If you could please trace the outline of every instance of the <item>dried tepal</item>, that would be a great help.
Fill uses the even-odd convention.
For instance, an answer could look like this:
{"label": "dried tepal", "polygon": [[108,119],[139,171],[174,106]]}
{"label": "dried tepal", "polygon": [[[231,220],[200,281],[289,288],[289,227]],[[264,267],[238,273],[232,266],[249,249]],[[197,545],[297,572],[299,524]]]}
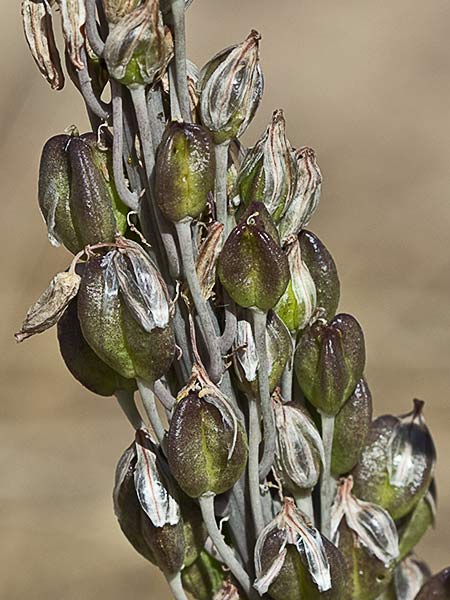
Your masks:
{"label": "dried tepal", "polygon": [[[372,419],[372,397],[364,372],[366,362],[364,333],[356,317],[338,311],[340,286],[336,265],[328,248],[309,227],[321,197],[322,175],[314,149],[288,140],[286,117],[279,108],[253,147],[246,149],[240,141],[261,102],[264,85],[259,53],[261,35],[255,31],[215,55],[200,70],[186,58],[185,14],[190,0],[22,0],[25,37],[39,69],[53,89],[61,89],[66,81],[53,30],[54,19],[62,19],[67,73],[84,98],[92,131],[80,134],[74,125],[50,138],[44,145],[39,174],[39,203],[50,242],[73,253],[66,272],[58,273],[28,312],[16,339],[20,342],[57,324],[61,354],[71,374],[92,393],[116,397],[131,426],[130,445],[119,459],[114,484],[114,509],[121,530],[141,557],[160,567],[176,600],[197,599],[352,600],[449,598],[447,570],[432,578],[427,567],[411,553],[435,518],[434,444],[424,418],[423,402],[416,400],[412,411]],[[136,391],[141,395],[142,412],[135,403]]]}

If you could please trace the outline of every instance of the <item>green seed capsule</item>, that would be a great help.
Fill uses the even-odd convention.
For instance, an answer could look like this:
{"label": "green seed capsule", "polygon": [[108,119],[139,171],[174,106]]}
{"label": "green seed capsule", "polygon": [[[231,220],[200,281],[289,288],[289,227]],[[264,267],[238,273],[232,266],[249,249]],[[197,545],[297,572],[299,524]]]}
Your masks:
{"label": "green seed capsule", "polygon": [[435,461],[435,450],[433,441],[421,414],[423,404],[418,403],[412,412],[400,417],[385,415],[378,418],[371,425],[367,440],[353,473],[355,485],[355,492],[361,499],[376,503],[384,507],[394,519],[399,519],[409,513],[426,492],[433,477]]}
{"label": "green seed capsule", "polygon": [[316,287],[317,303],[317,307],[323,310],[323,314],[326,319],[330,320],[335,316],[339,301],[340,295],[340,284],[336,266],[332,256],[327,249],[316,235],[310,231],[302,230],[298,238],[300,243],[302,259],[308,268]]}
{"label": "green seed capsule", "polygon": [[327,324],[319,320],[305,330],[300,336],[294,360],[294,366],[298,382],[307,399],[318,409],[327,415],[335,415],[353,392],[359,379],[362,375],[365,363],[365,349],[363,332],[358,322],[352,316],[345,314],[340,314]]}
{"label": "green seed capsule", "polygon": [[215,559],[203,550],[195,562],[191,565],[183,569],[182,574],[182,578],[183,588],[192,595],[195,600],[211,600],[216,592],[218,592],[224,580],[225,574],[221,564]]}
{"label": "green seed capsule", "polygon": [[58,323],[57,330],[60,352],[67,367],[73,376],[85,387],[94,393],[103,396],[112,396],[117,390],[136,390],[136,383],[134,379],[125,379],[100,359],[91,348],[83,337],[77,314],[77,301],[73,300]]}
{"label": "green seed capsule", "polygon": [[372,417],[372,397],[366,381],[362,378],[358,383],[353,393],[340,410],[335,418],[334,432],[332,453],[331,470],[334,476],[342,475],[350,471],[356,464],[367,437]]}
{"label": "green seed capsule", "polygon": [[242,474],[247,458],[247,444],[244,433],[231,408],[223,403],[221,398],[213,396],[207,391],[203,394],[191,391],[177,402],[170,424],[168,436],[168,460],[171,472],[184,492],[192,497],[198,497],[208,493],[220,494],[230,489]]}
{"label": "green seed capsule", "polygon": [[236,303],[244,307],[255,307],[265,311],[274,307],[285,290],[289,280],[289,268],[287,258],[278,244],[269,233],[260,214],[265,212],[262,208],[244,219],[232,230],[225,243],[219,258],[218,267],[219,278],[229,294]]}
{"label": "green seed capsule", "polygon": [[427,493],[417,504],[411,512],[399,522],[396,524],[399,531],[399,546],[400,552],[399,561],[407,556],[422,538],[428,529],[435,524],[435,514],[436,510],[435,503],[435,493],[434,482],[433,480]]}
{"label": "green seed capsule", "polygon": [[114,256],[115,250],[102,257],[90,260],[86,265],[78,297],[78,314],[83,336],[97,355],[112,368],[127,379],[140,378],[152,382],[161,377],[169,368],[174,355],[175,347],[173,329],[170,321],[165,327],[155,326],[151,331],[147,331],[131,312],[123,298],[123,287],[119,293],[119,284],[114,264]]}
{"label": "green seed capsule", "polygon": [[450,596],[450,567],[447,567],[429,579],[423,586],[414,600],[447,600]]}
{"label": "green seed capsule", "polygon": [[157,153],[155,172],[155,199],[164,216],[171,221],[177,222],[190,218],[197,218],[206,208],[208,195],[214,192],[215,162],[212,137],[208,130],[198,125],[186,123],[172,122],[167,127]]}

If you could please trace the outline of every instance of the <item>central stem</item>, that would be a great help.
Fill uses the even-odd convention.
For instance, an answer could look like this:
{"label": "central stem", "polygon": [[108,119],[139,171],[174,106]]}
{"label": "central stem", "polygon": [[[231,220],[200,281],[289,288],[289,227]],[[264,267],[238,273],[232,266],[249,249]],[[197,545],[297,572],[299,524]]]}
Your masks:
{"label": "central stem", "polygon": [[333,499],[333,488],[331,476],[331,461],[334,432],[334,425],[335,417],[320,413],[322,426],[322,439],[325,452],[325,464],[323,467],[320,486],[321,512],[321,531],[324,536],[329,537],[331,528],[331,507]]}

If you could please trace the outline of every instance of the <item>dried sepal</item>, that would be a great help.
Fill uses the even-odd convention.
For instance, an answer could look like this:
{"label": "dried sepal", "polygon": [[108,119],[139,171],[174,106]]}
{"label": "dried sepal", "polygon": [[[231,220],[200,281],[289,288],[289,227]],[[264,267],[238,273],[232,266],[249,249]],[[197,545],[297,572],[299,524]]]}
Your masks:
{"label": "dried sepal", "polygon": [[[285,498],[281,512],[261,532],[255,545],[255,561],[256,579],[253,585],[260,595],[266,593],[271,585],[280,574],[287,552],[287,545],[294,545],[320,593],[331,589],[332,585],[328,558],[320,532],[309,524],[304,514],[297,509],[292,498]],[[266,542],[273,536],[278,537],[280,544],[277,553],[266,568],[262,568]]]}
{"label": "dried sepal", "polygon": [[376,504],[360,500],[351,493],[354,479],[350,476],[340,480],[338,491],[331,513],[331,540],[339,547],[339,525],[344,518],[347,525],[356,535],[361,544],[388,568],[399,555],[398,536],[394,521],[386,510]]}
{"label": "dried sepal", "polygon": [[53,89],[60,90],[64,87],[64,78],[59,53],[55,43],[50,5],[47,0],[22,0],[22,11],[23,27],[26,39],[32,55],[41,73]]}
{"label": "dried sepal", "polygon": [[317,303],[317,296],[315,283],[306,264],[302,259],[300,243],[295,237],[285,250],[287,255],[290,273],[290,280],[284,293],[276,305],[275,310],[291,332],[296,332],[307,326],[311,320],[316,309]]}
{"label": "dried sepal", "polygon": [[206,237],[201,244],[196,262],[196,271],[203,297],[207,300],[212,297],[214,287],[216,280],[217,262],[221,251],[224,225],[215,221],[210,227]]}
{"label": "dried sepal", "polygon": [[143,430],[139,430],[136,434],[136,439],[135,443],[137,460],[134,471],[134,481],[137,495],[141,506],[155,527],[162,527],[167,524],[176,525],[180,520],[180,508],[178,503],[172,495],[158,464],[158,458],[156,452],[156,448],[150,437],[149,433]]}
{"label": "dried sepal", "polygon": [[304,146],[293,153],[296,161],[297,173],[296,186],[288,201],[285,206],[283,214],[278,225],[282,244],[286,243],[292,236],[296,236],[300,233],[301,229],[307,225],[316,209],[320,199],[322,180],[321,172],[317,163],[315,153],[313,149]]}
{"label": "dried sepal", "polygon": [[434,471],[434,461],[435,457],[434,446],[422,413],[424,402],[414,399],[414,408],[411,412],[399,417],[397,426],[393,428],[392,434],[389,441],[387,451],[387,465],[389,476],[389,481],[392,486],[401,488],[406,487],[412,483],[416,476],[418,463],[425,463],[432,459]]}
{"label": "dried sepal", "polygon": [[244,132],[254,115],[261,99],[263,90],[263,79],[259,61],[259,46],[260,34],[252,30],[249,35],[241,44],[225,49],[210,60],[201,71],[199,84],[200,92],[200,113],[203,124],[212,132],[216,143],[220,143],[239,136]]}
{"label": "dried sepal", "polygon": [[394,586],[396,597],[400,600],[414,600],[422,587],[432,574],[426,564],[410,554],[397,566],[394,572]]}
{"label": "dried sepal", "polygon": [[233,583],[226,579],[223,583],[220,589],[216,593],[213,598],[213,600],[240,600],[241,598],[237,587]]}
{"label": "dried sepal", "polygon": [[295,493],[299,487],[301,490],[314,488],[320,476],[320,466],[325,463],[325,458],[323,444],[320,434],[312,419],[305,408],[300,405],[284,404],[280,396],[274,392],[272,398],[277,431],[276,444],[276,455],[275,462],[277,472],[289,491]]}
{"label": "dried sepal", "polygon": [[297,172],[296,163],[293,158],[290,145],[286,137],[284,116],[282,110],[275,110],[272,116],[272,121],[261,138],[253,148],[249,149],[243,161],[238,175],[236,184],[241,200],[246,207],[252,201],[262,200],[273,219],[277,223],[283,211],[286,203],[289,203],[292,193],[295,189]]}
{"label": "dried sepal", "polygon": [[237,328],[235,342],[234,341],[235,351],[233,355],[241,368],[246,381],[251,382],[256,381],[259,367],[259,360],[257,352],[251,324],[246,320],[240,319],[237,323]]}
{"label": "dried sepal", "polygon": [[77,295],[80,284],[81,277],[71,269],[66,272],[58,273],[51,281],[49,285],[34,304],[29,309],[20,331],[15,334],[15,338],[19,342],[35,334],[43,332],[55,325],[66,309],[72,299]]}
{"label": "dried sepal", "polygon": [[62,29],[65,40],[67,52],[70,59],[73,64],[77,69],[81,70],[85,67],[81,55],[81,50],[85,44],[84,28],[86,19],[86,15],[85,0],[58,0],[58,4],[60,9],[62,20]]}
{"label": "dried sepal", "polygon": [[103,9],[105,14],[106,19],[110,25],[117,24],[122,19],[133,11],[139,4],[141,0],[102,0]]}
{"label": "dried sepal", "polygon": [[150,332],[156,328],[164,328],[168,326],[170,319],[169,294],[165,283],[161,275],[146,252],[137,243],[127,240],[125,248],[119,248],[112,253],[116,276],[121,295],[132,315],[145,331]]}

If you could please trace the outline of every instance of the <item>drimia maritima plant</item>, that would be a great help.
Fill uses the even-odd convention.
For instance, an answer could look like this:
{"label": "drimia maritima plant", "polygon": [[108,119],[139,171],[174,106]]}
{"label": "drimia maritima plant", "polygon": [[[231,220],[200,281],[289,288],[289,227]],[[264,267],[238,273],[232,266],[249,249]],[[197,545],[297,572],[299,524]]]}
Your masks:
{"label": "drimia maritima plant", "polygon": [[[17,337],[19,341],[57,324],[60,351],[69,370],[86,388],[102,396],[116,396],[133,429],[134,438],[119,460],[114,484],[114,508],[121,530],[137,551],[164,572],[174,598],[299,600],[443,599],[449,597],[449,570],[430,578],[429,569],[412,551],[434,519],[434,446],[422,415],[423,403],[416,400],[410,413],[372,418],[372,398],[364,376],[365,356],[363,331],[354,316],[338,312],[339,282],[334,259],[320,239],[306,228],[319,202],[322,177],[312,148],[293,148],[286,137],[284,114],[280,109],[254,146],[246,150],[238,140],[256,113],[264,89],[259,59],[259,34],[253,30],[243,41],[218,53],[199,71],[185,56],[185,0],[22,0],[25,35],[38,67],[54,89],[62,89],[64,76],[53,32],[53,20],[59,12],[64,36],[66,71],[85,101],[93,131],[81,134],[74,126],[45,142],[39,174],[39,203],[52,245],[63,245],[75,256],[66,272],[57,274],[39,300],[31,307]],[[138,389],[145,414],[140,414],[134,400]]]}

